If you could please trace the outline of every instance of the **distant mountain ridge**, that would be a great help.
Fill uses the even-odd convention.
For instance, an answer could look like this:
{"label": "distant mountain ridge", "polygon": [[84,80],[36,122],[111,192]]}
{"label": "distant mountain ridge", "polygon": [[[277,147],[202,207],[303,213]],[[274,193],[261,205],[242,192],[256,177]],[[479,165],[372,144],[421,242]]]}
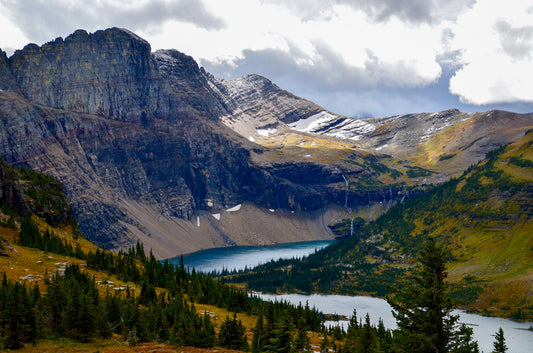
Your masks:
{"label": "distant mountain ridge", "polygon": [[[499,112],[492,126],[494,130],[476,130],[480,125],[464,126],[464,131],[477,131],[477,141],[468,140],[474,134],[466,133],[454,149],[430,150],[433,141],[440,141],[446,131],[452,138],[456,132],[449,130],[464,123],[461,112],[452,112],[453,122],[449,127],[435,129],[420,145],[422,129],[414,129],[423,119],[428,127],[446,120],[437,113],[364,120],[338,116],[309,101],[281,89],[264,77],[251,75],[229,81],[217,78],[201,69],[192,58],[175,50],[159,50],[152,54],[149,43],[128,30],[112,28],[90,34],[80,29],[64,39],[59,38],[42,46],[30,44],[9,57],[0,52],[0,156],[9,163],[25,166],[52,175],[63,183],[81,228],[89,239],[108,248],[127,247],[140,239],[160,258],[215,246],[270,244],[275,242],[332,238],[326,225],[345,216],[349,207],[378,207],[383,200],[388,204],[409,194],[409,189],[423,182],[422,176],[406,173],[415,167],[433,169],[419,175],[433,175],[426,183],[443,180],[472,164],[471,155],[460,151],[476,150],[477,157],[498,144],[513,141],[531,125],[531,116]],[[316,130],[298,131],[298,123],[321,114],[324,118],[330,115],[336,119]],[[239,213],[226,211],[242,203]]]}

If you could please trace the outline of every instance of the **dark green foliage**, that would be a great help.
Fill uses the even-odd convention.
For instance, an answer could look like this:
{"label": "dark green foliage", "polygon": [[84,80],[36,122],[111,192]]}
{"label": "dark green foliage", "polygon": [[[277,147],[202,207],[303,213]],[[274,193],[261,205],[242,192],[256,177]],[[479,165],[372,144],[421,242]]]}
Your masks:
{"label": "dark green foliage", "polygon": [[28,218],[24,218],[21,223],[21,229],[19,235],[19,244],[26,247],[35,248],[47,252],[84,259],[85,255],[82,251],[80,245],[78,244],[74,247],[66,241],[47,229],[44,233],[40,232],[36,225]]}
{"label": "dark green foliage", "polygon": [[418,258],[419,264],[414,275],[402,284],[402,289],[396,289],[394,294],[386,299],[393,308],[393,314],[397,321],[398,329],[394,336],[397,342],[405,351],[414,352],[444,352],[448,348],[454,325],[459,317],[450,315],[454,305],[449,297],[444,281],[447,276],[444,259],[444,253],[436,244],[434,239],[430,238]]}
{"label": "dark green foliage", "polygon": [[509,163],[520,167],[527,168],[533,168],[533,161],[526,159],[524,159],[514,156],[509,159]]}
{"label": "dark green foliage", "polygon": [[341,348],[339,349],[340,353],[359,353],[382,352],[392,352],[392,334],[390,330],[385,329],[382,321],[380,319],[378,326],[371,326],[369,314],[366,315],[364,323],[360,322],[359,324],[355,309],[347,329],[344,335]]}
{"label": "dark green foliage", "polygon": [[220,330],[218,336],[218,345],[226,348],[238,350],[248,350],[248,345],[246,339],[245,333],[245,329],[240,320],[238,321],[235,313],[231,319],[228,315],[225,320],[221,325]]}
{"label": "dark green foliage", "polygon": [[4,273],[0,289],[0,349],[13,349],[20,348],[24,343],[33,342],[37,339],[37,333],[36,312],[34,308],[34,302],[32,294],[32,290],[16,282],[7,281]]}
{"label": "dark green foliage", "polygon": [[256,324],[252,331],[253,333],[252,343],[251,346],[252,352],[260,352],[262,351],[265,344],[266,339],[265,338],[266,334],[264,326],[264,318],[262,312],[260,312],[257,319]]}
{"label": "dark green foliage", "polygon": [[508,348],[505,342],[504,332],[502,328],[500,327],[498,331],[496,332],[495,336],[495,340],[493,343],[493,349],[492,353],[506,353]]}
{"label": "dark green foliage", "polygon": [[293,339],[292,346],[292,351],[296,353],[307,353],[311,352],[311,345],[309,337],[307,333],[307,331],[304,326],[300,324],[301,325],[298,325],[296,333]]}
{"label": "dark green foliage", "polygon": [[415,272],[408,278],[403,281],[400,288],[395,288],[392,295],[387,297],[387,301],[391,305],[398,328],[394,333],[394,341],[400,351],[413,352],[448,352],[453,347],[458,351],[466,351],[473,352],[477,351],[477,344],[471,345],[471,331],[469,336],[466,328],[461,330],[457,326],[458,316],[450,315],[455,306],[449,295],[449,291],[444,281],[447,276],[444,259],[444,251],[436,244],[435,239],[430,237],[418,257],[418,262]]}
{"label": "dark green foliage", "polygon": [[273,332],[274,337],[270,341],[270,349],[265,347],[266,352],[267,351],[271,350],[277,353],[291,353],[292,333],[292,326],[290,320],[288,316],[283,315],[275,324],[275,328]]}
{"label": "dark green foliage", "polygon": [[32,213],[45,219],[49,225],[55,226],[62,224],[68,224],[73,221],[72,214],[68,201],[63,192],[63,185],[54,178],[45,174],[32,171],[26,168],[16,168],[15,172],[19,180],[23,181],[22,186],[26,195],[30,197],[30,201]]}
{"label": "dark green foliage", "polygon": [[457,353],[479,353],[479,349],[478,344],[473,338],[473,329],[463,324],[454,332],[453,338],[450,344],[450,352]]}
{"label": "dark green foliage", "polygon": [[283,352],[287,353],[292,352],[310,352],[310,341],[306,331],[313,331],[317,332],[322,329],[321,321],[315,322],[315,312],[309,309],[308,303],[303,308],[300,304],[294,311],[287,304],[279,303],[271,303],[267,302],[262,305],[258,313],[258,318],[255,327],[252,329],[253,335],[251,347],[252,352]]}
{"label": "dark green foliage", "polygon": [[78,265],[74,264],[66,267],[64,276],[56,275],[49,282],[46,294],[43,300],[43,310],[41,313],[41,321],[50,323],[48,334],[70,337],[84,342],[95,336],[96,322],[101,321],[97,316],[100,314],[99,309],[99,294],[94,279],[81,271]]}
{"label": "dark green foliage", "polygon": [[431,175],[435,172],[425,169],[419,167],[407,166],[408,169],[406,173],[407,174],[409,178],[426,177]]}
{"label": "dark green foliage", "polygon": [[439,161],[442,161],[450,159],[456,156],[454,155],[456,154],[448,154],[446,155],[442,155],[439,157]]}

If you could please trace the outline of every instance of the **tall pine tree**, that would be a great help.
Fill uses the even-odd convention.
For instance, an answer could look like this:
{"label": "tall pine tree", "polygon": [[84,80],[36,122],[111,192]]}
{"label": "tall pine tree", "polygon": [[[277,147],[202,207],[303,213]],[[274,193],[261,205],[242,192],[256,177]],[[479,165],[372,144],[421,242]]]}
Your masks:
{"label": "tall pine tree", "polygon": [[233,318],[227,317],[225,321],[221,325],[218,337],[218,342],[221,347],[224,347],[237,350],[246,350],[248,347],[245,334],[245,329],[240,320],[237,320],[236,314],[234,312]]}
{"label": "tall pine tree", "polygon": [[477,352],[477,344],[472,345],[471,335],[460,334],[460,328],[457,324],[458,316],[450,314],[455,306],[450,296],[445,280],[447,276],[443,249],[437,245],[435,239],[430,236],[418,257],[418,263],[414,272],[408,279],[403,281],[401,288],[395,288],[393,294],[386,298],[393,310],[393,314],[396,319],[398,328],[394,333],[394,343],[397,349],[401,351],[417,353],[436,352],[440,353],[453,351],[458,352]]}
{"label": "tall pine tree", "polygon": [[508,348],[505,342],[504,332],[502,328],[500,327],[495,336],[495,340],[493,344],[493,349],[492,353],[506,353]]}

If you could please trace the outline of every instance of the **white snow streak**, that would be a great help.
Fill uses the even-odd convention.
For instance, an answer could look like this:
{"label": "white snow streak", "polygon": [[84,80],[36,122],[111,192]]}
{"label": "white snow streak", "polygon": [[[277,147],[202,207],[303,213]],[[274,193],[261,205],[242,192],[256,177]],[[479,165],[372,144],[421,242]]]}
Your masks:
{"label": "white snow streak", "polygon": [[226,210],[228,212],[234,212],[239,211],[242,205],[240,204],[239,204],[235,206]]}
{"label": "white snow streak", "polygon": [[323,111],[305,119],[301,119],[295,122],[289,124],[289,128],[290,127],[295,130],[305,132],[313,132],[328,124],[333,120],[337,118],[337,117],[325,111]]}
{"label": "white snow streak", "polygon": [[277,129],[275,128],[271,128],[273,129],[257,129],[257,134],[261,136],[267,137],[271,134],[273,134],[277,132]]}
{"label": "white snow streak", "polygon": [[358,140],[363,135],[371,134],[376,128],[374,125],[367,123],[360,119],[350,118],[334,115],[326,111],[322,111],[305,119],[301,119],[288,125],[291,129],[303,132],[321,134],[345,139]]}

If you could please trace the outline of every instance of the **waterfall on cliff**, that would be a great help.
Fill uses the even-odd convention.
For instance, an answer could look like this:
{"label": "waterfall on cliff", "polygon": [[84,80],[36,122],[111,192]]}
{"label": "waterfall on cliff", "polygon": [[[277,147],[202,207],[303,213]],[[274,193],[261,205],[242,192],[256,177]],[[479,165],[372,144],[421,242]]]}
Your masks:
{"label": "waterfall on cliff", "polygon": [[351,207],[348,206],[349,194],[349,183],[347,179],[343,174],[342,176],[345,182],[346,187],[345,196],[345,207],[349,215],[350,219],[350,236],[352,236],[354,232],[353,223],[352,211]]}

